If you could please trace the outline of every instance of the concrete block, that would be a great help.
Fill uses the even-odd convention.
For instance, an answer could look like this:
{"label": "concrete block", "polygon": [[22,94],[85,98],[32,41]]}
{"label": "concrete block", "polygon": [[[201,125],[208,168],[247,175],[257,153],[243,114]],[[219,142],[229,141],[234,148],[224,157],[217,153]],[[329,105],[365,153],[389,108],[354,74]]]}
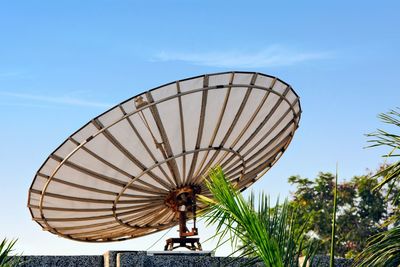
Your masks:
{"label": "concrete block", "polygon": [[89,266],[98,267],[104,267],[103,257],[99,255],[95,255],[93,256],[21,256],[22,264],[18,266],[27,267],[73,267]]}

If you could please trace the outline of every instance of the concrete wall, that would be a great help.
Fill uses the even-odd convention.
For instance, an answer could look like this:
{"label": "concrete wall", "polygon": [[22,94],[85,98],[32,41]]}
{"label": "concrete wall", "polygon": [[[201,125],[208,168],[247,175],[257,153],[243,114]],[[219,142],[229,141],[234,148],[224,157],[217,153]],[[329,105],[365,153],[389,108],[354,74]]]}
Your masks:
{"label": "concrete wall", "polygon": [[21,257],[23,263],[19,266],[28,267],[76,267],[80,266],[87,267],[85,266],[99,267],[103,267],[104,263],[103,256],[99,255],[93,256],[25,256]]}
{"label": "concrete wall", "polygon": [[[172,267],[176,266],[181,267],[223,267],[221,266],[237,267],[242,266],[248,262],[243,260],[239,261],[233,261],[233,259],[222,257],[214,257],[207,255],[195,255],[191,254],[185,255],[159,255],[149,256],[145,253],[129,252],[124,253],[118,253],[116,263],[117,261],[117,267],[129,267],[133,266],[138,267],[149,267],[153,266]],[[259,263],[255,263],[250,266],[263,266],[263,264]]]}
{"label": "concrete wall", "polygon": [[[314,259],[313,263],[311,267],[327,267],[331,266],[329,264],[330,260],[329,256],[315,256]],[[353,261],[352,259],[348,259],[338,258],[334,260],[334,263],[335,267],[350,267]]]}
{"label": "concrete wall", "polygon": [[[214,257],[206,254],[200,255],[195,253],[189,254],[152,255],[147,255],[146,251],[108,251],[102,256],[29,256],[23,256],[22,259],[25,262],[20,266],[27,267],[57,267],[61,266],[72,267],[137,267],[210,267],[220,267],[224,266],[231,267],[237,267],[245,265],[249,263],[243,260],[239,261],[231,258],[221,257]],[[311,267],[322,267],[329,266],[329,257],[325,256],[317,256]],[[335,266],[346,267],[351,265],[351,260],[339,259],[335,259]],[[249,266],[256,266],[260,267],[265,266],[261,263],[254,262]]]}

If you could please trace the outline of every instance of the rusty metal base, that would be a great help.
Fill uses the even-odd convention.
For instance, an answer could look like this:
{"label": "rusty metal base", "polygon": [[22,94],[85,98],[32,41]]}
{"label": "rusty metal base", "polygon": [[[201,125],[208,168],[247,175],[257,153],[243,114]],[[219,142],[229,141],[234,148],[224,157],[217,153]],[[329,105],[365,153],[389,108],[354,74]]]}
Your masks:
{"label": "rusty metal base", "polygon": [[[171,251],[177,248],[182,247],[186,248],[193,251],[202,251],[202,248],[200,243],[199,238],[188,238],[185,237],[181,238],[170,238],[166,240],[166,244],[164,248],[165,251]],[[179,244],[175,246],[174,247],[175,244]]]}

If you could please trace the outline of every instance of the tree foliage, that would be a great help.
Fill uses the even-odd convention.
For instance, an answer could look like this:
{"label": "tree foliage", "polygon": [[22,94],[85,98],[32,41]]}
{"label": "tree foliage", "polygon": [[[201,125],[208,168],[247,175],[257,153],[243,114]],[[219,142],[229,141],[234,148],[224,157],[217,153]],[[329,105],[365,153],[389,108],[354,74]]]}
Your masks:
{"label": "tree foliage", "polygon": [[[387,229],[380,224],[396,212],[385,200],[384,192],[372,190],[379,185],[379,181],[368,174],[354,177],[349,181],[338,182],[337,223],[335,250],[335,255],[343,257],[353,257],[365,247],[369,237]],[[320,242],[319,253],[324,254],[329,254],[329,244],[332,228],[331,219],[333,208],[334,174],[320,172],[314,180],[293,176],[289,178],[289,183],[296,186],[296,190],[293,194],[291,205],[299,210],[301,214],[298,224],[302,224],[305,220],[311,220],[307,230],[311,237],[315,237]],[[390,195],[391,197],[400,188],[396,185]]]}

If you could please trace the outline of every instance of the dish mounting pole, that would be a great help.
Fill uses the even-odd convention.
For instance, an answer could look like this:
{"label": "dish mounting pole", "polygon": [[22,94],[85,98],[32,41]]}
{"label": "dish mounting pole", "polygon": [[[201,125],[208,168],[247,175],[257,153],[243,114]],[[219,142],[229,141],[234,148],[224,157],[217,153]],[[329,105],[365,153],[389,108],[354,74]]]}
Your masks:
{"label": "dish mounting pole", "polygon": [[[165,201],[165,204],[172,209],[173,209],[179,218],[179,238],[170,238],[166,240],[166,244],[164,248],[165,251],[171,251],[177,248],[183,247],[188,249],[192,251],[201,251],[202,249],[199,238],[192,238],[190,237],[198,235],[198,230],[196,226],[196,194],[199,194],[201,191],[200,186],[196,185],[191,185],[182,187],[170,192]],[[193,218],[193,226],[190,232],[186,224],[188,218]]]}

